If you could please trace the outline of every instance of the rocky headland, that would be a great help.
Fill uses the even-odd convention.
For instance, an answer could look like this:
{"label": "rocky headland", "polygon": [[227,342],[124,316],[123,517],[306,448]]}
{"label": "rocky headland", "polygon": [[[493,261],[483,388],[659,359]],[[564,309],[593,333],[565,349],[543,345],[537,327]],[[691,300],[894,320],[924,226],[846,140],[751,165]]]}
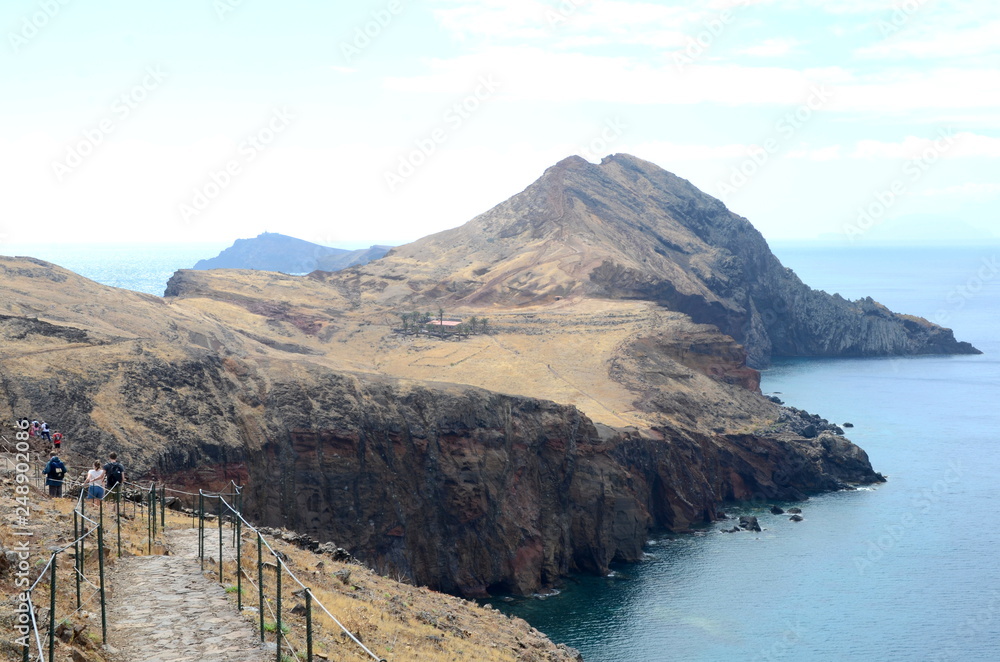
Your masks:
{"label": "rocky headland", "polygon": [[[261,525],[284,526],[341,546],[372,567],[461,595],[537,591],[572,571],[605,572],[612,560],[637,561],[651,529],[681,531],[714,520],[725,500],[801,499],[809,494],[883,480],[860,449],[819,418],[761,396],[757,369],[772,356],[845,356],[977,351],[926,320],[892,313],[873,301],[851,302],[807,288],[777,261],[751,225],[684,181],[636,158],[617,154],[597,166],[572,157],[551,168],[532,187],[462,227],[393,250],[383,259],[335,273],[316,272],[304,277],[253,271],[179,271],[161,298],[100,286],[58,267],[30,258],[0,258],[0,415],[44,417],[62,431],[80,460],[117,450],[133,473],[181,486],[220,487],[232,479],[247,484],[246,510]],[[489,318],[488,330],[440,338],[400,324],[401,312],[439,309],[461,319]]]}
{"label": "rocky headland", "polygon": [[349,250],[320,245],[278,233],[265,232],[253,238],[237,239],[234,244],[215,257],[198,260],[193,269],[248,269],[303,274],[319,269],[334,271],[365,263],[384,256],[391,247],[385,246],[372,246],[366,249]]}

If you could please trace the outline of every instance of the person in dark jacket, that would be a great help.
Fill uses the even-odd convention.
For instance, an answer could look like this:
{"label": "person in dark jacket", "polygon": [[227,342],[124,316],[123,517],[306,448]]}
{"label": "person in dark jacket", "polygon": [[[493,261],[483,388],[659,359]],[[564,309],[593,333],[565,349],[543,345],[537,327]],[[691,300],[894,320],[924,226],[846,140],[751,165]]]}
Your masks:
{"label": "person in dark jacket", "polygon": [[55,452],[51,452],[49,461],[43,469],[43,473],[47,476],[46,481],[48,488],[50,497],[61,497],[66,471],[66,467]]}
{"label": "person in dark jacket", "polygon": [[106,476],[106,482],[107,488],[110,492],[115,489],[118,484],[122,485],[118,492],[124,488],[125,476],[125,471],[122,465],[118,462],[117,453],[111,452],[108,457],[110,461],[103,466]]}

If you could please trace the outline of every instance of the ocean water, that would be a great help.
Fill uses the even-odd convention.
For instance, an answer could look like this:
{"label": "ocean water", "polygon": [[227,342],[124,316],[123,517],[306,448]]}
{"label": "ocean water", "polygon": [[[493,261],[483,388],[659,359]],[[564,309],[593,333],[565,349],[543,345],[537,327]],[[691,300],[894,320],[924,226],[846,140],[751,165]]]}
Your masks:
{"label": "ocean water", "polygon": [[107,285],[162,296],[167,282],[176,270],[191,268],[198,260],[214,257],[228,245],[217,243],[181,244],[117,244],[101,245],[29,244],[0,245],[0,254],[11,256],[30,256],[56,264],[97,282]]}
{"label": "ocean water", "polygon": [[554,640],[578,648],[588,662],[780,660],[799,661],[882,660],[1000,660],[1000,529],[992,520],[1000,501],[1000,275],[996,267],[1000,246],[941,249],[829,249],[777,246],[774,251],[810,285],[851,298],[871,296],[893,309],[942,321],[986,353],[981,356],[781,361],[764,373],[762,390],[833,421],[854,423],[848,436],[868,452],[874,467],[890,479],[876,488],[816,496],[801,504],[805,521],[796,524],[761,507],[732,505],[728,514],[757,514],[764,532],[725,534],[720,523],[690,536],[661,535],[650,541],[645,562],[615,567],[613,577],[575,577],[554,597],[493,602],[502,611],[523,617]]}

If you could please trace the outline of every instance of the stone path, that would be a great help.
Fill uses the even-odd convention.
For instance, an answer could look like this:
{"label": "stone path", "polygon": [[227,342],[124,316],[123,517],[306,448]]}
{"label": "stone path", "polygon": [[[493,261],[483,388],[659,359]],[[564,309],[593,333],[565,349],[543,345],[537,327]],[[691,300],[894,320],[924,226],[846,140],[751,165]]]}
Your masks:
{"label": "stone path", "polygon": [[[238,614],[234,604],[227,598],[223,587],[202,574],[197,556],[197,529],[167,530],[165,537],[171,556],[126,557],[118,562],[108,582],[112,590],[108,615],[110,643],[121,662],[263,662],[273,659],[273,654],[266,654],[249,622]],[[218,554],[218,538],[214,537],[214,555]],[[206,541],[211,554],[213,538]]]}

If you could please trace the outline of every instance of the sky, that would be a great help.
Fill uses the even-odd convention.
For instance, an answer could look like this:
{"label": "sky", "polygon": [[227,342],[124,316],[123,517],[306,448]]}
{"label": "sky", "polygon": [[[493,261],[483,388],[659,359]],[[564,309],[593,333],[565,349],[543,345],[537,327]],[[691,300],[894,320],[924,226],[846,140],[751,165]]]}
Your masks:
{"label": "sky", "polygon": [[337,247],[404,243],[463,223],[520,191],[558,161],[574,153],[596,163],[609,153],[632,153],[689,180],[753,223],[769,241],[809,240],[858,245],[888,241],[988,241],[1000,238],[1000,4],[971,0],[709,0],[689,2],[570,0],[381,0],[360,2],[233,0],[4,0],[0,8],[0,247],[25,243],[226,243],[270,230]]}

